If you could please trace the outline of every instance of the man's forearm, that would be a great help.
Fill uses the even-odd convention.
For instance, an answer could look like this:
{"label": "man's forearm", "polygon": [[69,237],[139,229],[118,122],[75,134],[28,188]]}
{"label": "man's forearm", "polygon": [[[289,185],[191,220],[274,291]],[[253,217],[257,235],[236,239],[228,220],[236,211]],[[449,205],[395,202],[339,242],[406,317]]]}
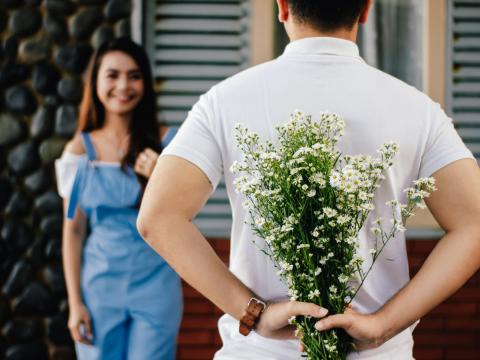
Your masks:
{"label": "man's forearm", "polygon": [[140,226],[143,236],[153,249],[162,256],[183,279],[209,299],[221,309],[227,313],[238,319],[242,316],[248,301],[252,295],[251,291],[238,279],[231,273],[193,223],[179,216],[162,214],[158,214],[158,218],[162,218],[162,221],[149,222],[147,226]]}
{"label": "man's forearm", "polygon": [[460,288],[478,269],[480,265],[480,232],[477,226],[453,231],[445,235],[439,242],[414,278],[398,293],[377,312],[384,326],[386,339],[390,338],[410,325],[430,311]]}

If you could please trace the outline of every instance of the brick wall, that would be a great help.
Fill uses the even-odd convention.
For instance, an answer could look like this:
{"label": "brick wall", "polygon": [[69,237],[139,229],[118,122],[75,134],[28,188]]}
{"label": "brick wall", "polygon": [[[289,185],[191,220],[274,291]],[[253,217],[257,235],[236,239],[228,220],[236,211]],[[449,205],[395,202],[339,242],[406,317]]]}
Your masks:
{"label": "brick wall", "polygon": [[[205,299],[202,295],[185,283],[183,288],[184,296],[184,314],[179,337],[178,359],[183,360],[198,359],[196,360],[208,359],[212,359],[214,354],[222,345],[217,329],[217,320],[223,313],[209,301]],[[230,242],[225,240],[212,240],[210,243],[225,263],[228,264],[229,250]]]}
{"label": "brick wall", "polygon": [[[438,360],[447,359],[451,360],[472,359],[480,359],[480,273],[477,273],[466,285],[447,301],[439,306],[421,321],[414,333],[415,344],[414,355],[417,360],[424,360],[433,359]],[[179,340],[178,358],[182,360],[193,359],[212,359],[214,353],[222,345],[217,330],[217,320],[222,315],[221,311],[185,283],[184,288],[185,310]],[[414,275],[435,245],[435,241],[425,240],[407,241],[410,262],[411,274]],[[229,242],[224,240],[214,240],[210,243],[224,261],[228,263]]]}
{"label": "brick wall", "polygon": [[[440,305],[421,321],[414,333],[415,345],[414,354],[417,360],[438,359],[449,359],[453,360],[468,359],[480,359],[480,274],[478,271],[461,289],[448,300]],[[411,273],[412,277],[416,273],[437,241],[423,241],[407,241],[408,247]]]}

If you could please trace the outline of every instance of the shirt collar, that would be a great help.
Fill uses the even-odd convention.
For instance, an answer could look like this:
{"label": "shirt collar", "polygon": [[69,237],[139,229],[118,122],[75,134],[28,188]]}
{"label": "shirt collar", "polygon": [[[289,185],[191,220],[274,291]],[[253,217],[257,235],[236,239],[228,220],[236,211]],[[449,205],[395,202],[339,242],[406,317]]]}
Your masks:
{"label": "shirt collar", "polygon": [[359,50],[358,46],[353,42],[348,40],[332,37],[310,37],[293,41],[286,46],[284,54],[288,55],[309,54],[311,55],[316,54],[324,54],[344,56],[358,58],[360,59]]}

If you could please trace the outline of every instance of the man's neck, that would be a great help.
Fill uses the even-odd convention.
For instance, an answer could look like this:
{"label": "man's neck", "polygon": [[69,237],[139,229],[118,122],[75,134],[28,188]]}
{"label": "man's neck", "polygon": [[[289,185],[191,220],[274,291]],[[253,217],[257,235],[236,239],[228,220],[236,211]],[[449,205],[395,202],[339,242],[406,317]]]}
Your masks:
{"label": "man's neck", "polygon": [[291,42],[302,39],[306,38],[317,37],[330,37],[342,39],[351,41],[356,42],[358,27],[356,24],[351,30],[345,29],[341,29],[330,32],[322,32],[312,28],[304,26],[300,26],[296,27],[289,32],[289,37]]}

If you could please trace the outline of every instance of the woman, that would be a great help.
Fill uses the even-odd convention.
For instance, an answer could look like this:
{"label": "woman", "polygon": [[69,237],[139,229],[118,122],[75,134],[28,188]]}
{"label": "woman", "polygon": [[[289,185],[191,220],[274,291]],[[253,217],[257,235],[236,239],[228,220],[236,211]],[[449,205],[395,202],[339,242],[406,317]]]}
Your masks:
{"label": "woman", "polygon": [[[156,160],[162,149],[159,139],[160,133],[155,114],[155,97],[148,58],[142,48],[125,37],[103,44],[95,54],[89,68],[76,135],[67,145],[61,158],[56,163],[59,193],[65,200],[66,217],[63,230],[63,259],[70,311],[68,325],[76,346],[78,359],[174,359],[178,329],[181,317],[182,303],[180,280],[174,272],[143,240],[135,228],[139,205],[147,179],[151,175]],[[172,131],[167,131],[162,143],[172,137]]]}

